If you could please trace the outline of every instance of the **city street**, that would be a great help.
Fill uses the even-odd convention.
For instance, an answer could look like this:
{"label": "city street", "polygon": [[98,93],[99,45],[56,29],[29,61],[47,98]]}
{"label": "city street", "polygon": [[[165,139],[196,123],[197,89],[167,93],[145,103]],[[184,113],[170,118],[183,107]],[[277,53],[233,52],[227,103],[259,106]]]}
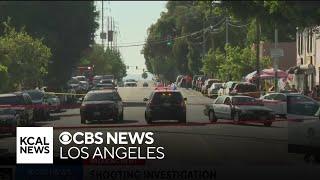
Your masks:
{"label": "city street", "polygon": [[[54,127],[54,135],[56,140],[62,131],[88,131],[95,132],[100,131],[104,132],[123,131],[154,131],[156,139],[155,143],[165,147],[166,159],[161,161],[156,161],[157,164],[165,163],[169,162],[176,165],[190,164],[207,165],[295,165],[304,164],[302,155],[287,154],[287,121],[278,121],[273,123],[272,127],[265,127],[261,124],[245,124],[237,125],[225,120],[220,120],[216,123],[210,123],[207,117],[203,115],[204,104],[212,102],[212,100],[191,89],[180,89],[185,97],[187,97],[187,124],[178,124],[175,122],[161,121],[148,125],[144,119],[144,112],[145,108],[142,101],[143,97],[148,97],[154,87],[139,87],[121,87],[118,89],[124,102],[138,102],[135,106],[125,107],[124,112],[124,121],[121,123],[115,123],[111,120],[99,122],[93,122],[86,124],[81,124],[80,121],[79,109],[69,109],[61,113],[52,114],[52,121],[47,121],[37,122],[35,126],[50,126]],[[1,150],[9,147],[9,152],[15,153],[15,137],[0,137]],[[59,152],[56,148],[54,152]]]}

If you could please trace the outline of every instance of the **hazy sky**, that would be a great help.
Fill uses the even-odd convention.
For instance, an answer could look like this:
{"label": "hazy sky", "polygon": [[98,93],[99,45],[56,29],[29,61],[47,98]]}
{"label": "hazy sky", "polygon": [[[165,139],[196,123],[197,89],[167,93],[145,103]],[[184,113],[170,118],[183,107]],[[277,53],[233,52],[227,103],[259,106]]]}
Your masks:
{"label": "hazy sky", "polygon": [[[116,23],[119,27],[120,34],[118,37],[118,45],[128,45],[132,42],[136,43],[134,42],[141,42],[139,44],[145,40],[147,36],[147,30],[150,25],[156,22],[159,17],[161,12],[166,10],[165,6],[167,1],[104,1],[104,24],[107,24],[106,16],[113,16]],[[135,47],[130,47],[120,48],[121,53],[125,64],[131,66],[139,66],[137,71],[135,67],[131,67],[127,72],[129,74],[142,74],[142,68],[145,68],[145,61],[143,55],[139,52],[141,52],[142,46],[137,46]],[[96,1],[96,10],[101,12],[101,1]],[[101,42],[100,37],[96,35],[96,43],[100,44]],[[101,31],[101,25],[95,34],[99,35]],[[99,16],[99,24],[101,24],[101,20]]]}

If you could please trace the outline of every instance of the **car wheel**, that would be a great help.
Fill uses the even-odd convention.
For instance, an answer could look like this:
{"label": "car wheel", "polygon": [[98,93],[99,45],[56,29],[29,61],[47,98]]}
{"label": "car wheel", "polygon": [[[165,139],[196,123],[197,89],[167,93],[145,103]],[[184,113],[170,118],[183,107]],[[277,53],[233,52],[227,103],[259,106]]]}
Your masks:
{"label": "car wheel", "polygon": [[86,124],[86,119],[85,118],[81,116],[81,124]]}
{"label": "car wheel", "polygon": [[280,117],[280,118],[284,119],[288,118],[286,116],[286,114],[279,115]]}
{"label": "car wheel", "polygon": [[215,115],[214,111],[209,111],[209,121],[212,122],[216,122],[217,120],[216,116]]}
{"label": "car wheel", "polygon": [[233,115],[233,120],[234,124],[239,124],[241,120],[240,117],[240,113],[239,112],[235,112],[234,117]]}
{"label": "car wheel", "polygon": [[184,123],[185,125],[186,121],[186,115],[185,114],[179,119],[179,123]]}
{"label": "car wheel", "polygon": [[269,127],[273,124],[272,123],[271,121],[266,121],[268,122],[264,122],[264,126]]}
{"label": "car wheel", "polygon": [[152,118],[148,116],[147,115],[145,112],[145,119],[147,123],[147,124],[151,124],[152,122]]}

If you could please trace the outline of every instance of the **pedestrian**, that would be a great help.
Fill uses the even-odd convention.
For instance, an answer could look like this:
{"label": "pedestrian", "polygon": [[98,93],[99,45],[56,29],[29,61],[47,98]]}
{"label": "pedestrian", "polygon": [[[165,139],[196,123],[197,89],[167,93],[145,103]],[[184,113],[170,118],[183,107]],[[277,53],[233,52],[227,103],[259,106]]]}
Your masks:
{"label": "pedestrian", "polygon": [[170,88],[173,90],[176,90],[177,88],[176,84],[173,82],[170,84]]}
{"label": "pedestrian", "polygon": [[316,87],[313,87],[311,92],[310,95],[313,99],[316,99],[317,97],[317,92]]}
{"label": "pedestrian", "polygon": [[291,92],[298,92],[298,91],[295,86],[296,85],[292,85]]}

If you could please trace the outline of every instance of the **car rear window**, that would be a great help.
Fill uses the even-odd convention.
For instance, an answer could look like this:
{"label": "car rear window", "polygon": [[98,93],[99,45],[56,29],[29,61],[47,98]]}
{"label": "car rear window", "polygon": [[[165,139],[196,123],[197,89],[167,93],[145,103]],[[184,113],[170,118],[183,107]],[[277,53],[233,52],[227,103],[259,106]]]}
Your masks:
{"label": "car rear window", "polygon": [[319,108],[319,105],[315,102],[303,96],[288,96],[287,99],[287,110],[288,114],[302,115],[305,116],[311,116],[315,115],[315,114]]}
{"label": "car rear window", "polygon": [[255,85],[249,84],[237,84],[236,89],[238,92],[253,92],[257,91],[257,87]]}
{"label": "car rear window", "polygon": [[111,101],[115,100],[116,96],[117,98],[116,93],[112,92],[108,92],[106,93],[89,93],[85,96],[84,101]]}
{"label": "car rear window", "polygon": [[152,102],[154,104],[162,104],[164,103],[177,104],[181,103],[183,101],[183,97],[182,97],[181,93],[177,92],[156,92],[153,97]]}
{"label": "car rear window", "polygon": [[16,96],[7,96],[5,97],[0,97],[0,105],[23,105],[24,103],[23,99]]}
{"label": "car rear window", "polygon": [[258,103],[258,102],[255,98],[247,97],[233,97],[232,99],[232,103],[238,105],[257,105]]}

